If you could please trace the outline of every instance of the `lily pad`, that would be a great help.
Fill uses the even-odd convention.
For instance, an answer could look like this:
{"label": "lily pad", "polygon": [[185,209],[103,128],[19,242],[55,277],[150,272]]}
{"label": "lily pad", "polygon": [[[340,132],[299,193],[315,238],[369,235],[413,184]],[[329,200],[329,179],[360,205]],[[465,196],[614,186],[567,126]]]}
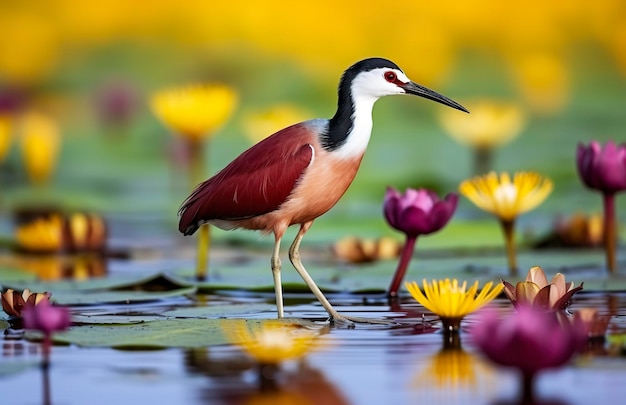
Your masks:
{"label": "lily pad", "polygon": [[[503,249],[490,249],[463,251],[456,250],[424,251],[417,249],[416,255],[410,263],[405,280],[439,279],[445,277],[471,281],[478,280],[481,284],[490,281],[498,282],[502,277],[513,283],[524,278],[529,268],[537,265],[543,267],[548,275],[562,272],[566,274],[568,280],[576,283],[585,282],[585,291],[626,291],[626,275],[616,276],[609,276],[603,268],[604,256],[602,250],[530,250],[520,251],[518,255],[520,274],[516,277],[509,277]],[[310,273],[320,288],[327,293],[345,292],[356,293],[384,293],[398,263],[394,260],[362,265],[351,265],[337,264],[333,266],[326,264],[315,263],[309,266]],[[210,270],[208,281],[199,283],[194,280],[194,272],[190,269],[175,270],[169,277],[178,283],[197,286],[200,292],[210,292],[240,289],[257,292],[273,292],[273,280],[266,261],[259,258],[239,265],[217,266]],[[290,265],[284,265],[282,273],[283,291],[293,293],[308,293],[309,289]]]}
{"label": "lily pad", "polygon": [[[99,325],[77,326],[71,327],[68,331],[54,335],[53,341],[58,344],[73,344],[86,347],[108,347],[129,350],[150,350],[168,348],[193,348],[222,345],[232,342],[224,335],[224,330],[234,327],[235,323],[243,320],[213,319],[170,319],[127,325]],[[27,332],[26,339],[39,339],[39,334],[32,332]],[[283,320],[287,324],[304,324],[302,320]],[[245,320],[245,322],[260,324],[264,320]]]}
{"label": "lily pad", "polygon": [[[143,275],[139,276],[135,275],[113,275],[103,278],[95,278],[84,280],[36,281],[32,280],[6,281],[6,287],[21,290],[28,288],[34,291],[47,291],[51,292],[64,291],[117,290],[152,291],[170,291],[190,286],[181,284],[165,275],[159,273],[147,275]],[[0,274],[0,281],[5,282],[2,278],[2,274]]]}
{"label": "lily pad", "polygon": [[83,305],[106,304],[115,304],[120,303],[131,304],[145,302],[155,301],[194,294],[198,290],[194,287],[188,287],[170,291],[160,292],[128,291],[82,291],[78,290],[74,291],[63,290],[57,291],[53,289],[47,290],[53,293],[52,300],[59,305]]}
{"label": "lily pad", "polygon": [[11,267],[0,266],[0,284],[3,288],[7,288],[4,284],[9,282],[18,283],[22,283],[31,282],[35,281],[37,277],[32,273],[27,272],[20,269],[15,268]]}
{"label": "lily pad", "polygon": [[242,316],[275,310],[275,305],[264,303],[245,303],[241,304],[219,305],[212,305],[197,307],[178,308],[176,309],[164,312],[162,316],[177,318],[217,318],[235,314],[239,316]]}
{"label": "lily pad", "polygon": [[97,324],[104,325],[137,324],[151,321],[164,320],[164,316],[154,315],[136,315],[131,316],[127,315],[85,315],[80,314],[76,315],[72,315],[72,323],[75,325],[92,325]]}

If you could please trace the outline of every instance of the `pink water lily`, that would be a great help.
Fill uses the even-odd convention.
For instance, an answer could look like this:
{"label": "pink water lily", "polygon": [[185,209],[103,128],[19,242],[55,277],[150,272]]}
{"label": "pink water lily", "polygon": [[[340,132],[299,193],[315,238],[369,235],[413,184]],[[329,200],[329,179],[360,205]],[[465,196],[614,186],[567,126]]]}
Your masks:
{"label": "pink water lily", "polygon": [[66,330],[71,324],[71,318],[68,309],[64,307],[53,306],[46,297],[37,305],[27,305],[22,312],[23,320],[25,329],[35,330],[43,333],[43,342],[42,346],[43,356],[43,366],[46,367],[49,363],[50,348],[52,343],[52,333]]}
{"label": "pink water lily", "polygon": [[519,282],[514,286],[509,282],[502,280],[504,287],[504,292],[513,304],[517,307],[521,305],[528,305],[552,311],[565,310],[569,304],[573,295],[577,292],[583,289],[583,282],[578,287],[574,287],[574,282],[566,283],[565,276],[561,273],[557,273],[549,283],[544,271],[541,267],[531,267],[524,282]]}
{"label": "pink water lily", "polygon": [[617,144],[612,141],[608,141],[603,147],[596,141],[591,141],[588,147],[580,143],[577,148],[577,164],[579,175],[587,187],[598,190],[605,193],[614,193],[626,190],[626,144]]}
{"label": "pink water lily", "polygon": [[416,190],[410,188],[406,190],[405,194],[400,194],[396,189],[389,187],[386,193],[384,203],[384,212],[387,222],[394,228],[405,233],[408,236],[415,236],[433,233],[439,230],[448,223],[456,208],[458,200],[458,195],[453,193],[448,194],[442,201],[434,191],[423,189]]}
{"label": "pink water lily", "polygon": [[442,201],[436,193],[426,189],[407,189],[403,195],[392,187],[388,187],[384,201],[384,215],[388,223],[394,228],[406,234],[406,240],[397,269],[392,279],[388,292],[388,296],[397,296],[398,291],[406,272],[418,236],[432,233],[438,231],[446,225],[455,211],[458,201],[458,195],[454,193],[448,194]]}
{"label": "pink water lily", "polygon": [[604,239],[607,267],[610,272],[615,272],[617,268],[616,257],[617,224],[615,209],[615,194],[626,189],[626,144],[616,144],[612,141],[608,141],[603,148],[597,141],[593,141],[587,146],[579,144],[577,150],[577,164],[578,172],[584,184],[588,187],[602,192],[604,209]]}

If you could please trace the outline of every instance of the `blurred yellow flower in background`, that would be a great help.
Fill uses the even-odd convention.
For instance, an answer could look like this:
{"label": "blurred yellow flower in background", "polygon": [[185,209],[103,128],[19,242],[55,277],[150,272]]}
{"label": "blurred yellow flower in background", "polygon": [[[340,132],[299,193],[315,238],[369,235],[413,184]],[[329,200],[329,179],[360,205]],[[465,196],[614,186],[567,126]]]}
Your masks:
{"label": "blurred yellow flower in background", "polygon": [[569,71],[563,59],[557,56],[549,54],[533,54],[527,55],[516,61],[513,67],[518,88],[531,109],[536,112],[546,114],[553,114],[562,110],[569,100],[570,86],[570,76]]}
{"label": "blurred yellow flower in background", "polygon": [[459,188],[460,193],[481,209],[494,214],[499,220],[503,228],[510,272],[511,276],[517,274],[517,266],[514,243],[514,223],[517,216],[535,208],[543,202],[551,192],[553,188],[553,184],[551,180],[533,172],[516,172],[513,178],[506,172],[501,173],[499,177],[494,171],[487,174],[463,181]]}
{"label": "blurred yellow flower in background", "polygon": [[480,99],[472,101],[464,101],[463,105],[470,111],[471,115],[465,115],[450,113],[443,108],[438,115],[441,123],[445,130],[457,141],[475,148],[493,148],[509,142],[519,134],[525,125],[526,117],[521,107],[515,103],[486,99]]}
{"label": "blurred yellow flower in background", "polygon": [[[155,93],[150,100],[153,113],[160,119],[165,126],[184,139],[190,162],[189,180],[191,189],[206,177],[204,155],[201,145],[204,140],[215,133],[217,129],[221,127],[232,114],[236,106],[238,97],[234,89],[226,85],[220,84],[202,84],[166,89]],[[211,238],[209,225],[205,225],[200,228],[198,236],[196,272],[198,280],[205,280],[208,269],[208,252]]]}
{"label": "blurred yellow flower in background", "polygon": [[12,139],[13,119],[8,115],[0,114],[0,161],[3,161],[6,157],[9,151],[11,145]]}
{"label": "blurred yellow flower in background", "polygon": [[247,113],[243,119],[243,127],[245,135],[254,143],[256,143],[278,131],[279,130],[311,118],[311,115],[305,110],[295,106],[287,104],[280,104],[264,110]]}
{"label": "blurred yellow flower in background", "polygon": [[33,183],[39,185],[46,183],[51,176],[56,166],[61,142],[61,138],[58,127],[54,121],[46,116],[33,112],[30,112],[21,117],[20,127],[21,131],[20,136],[22,156],[28,178]]}
{"label": "blurred yellow flower in background", "polygon": [[162,123],[177,135],[185,138],[192,143],[197,143],[210,136],[226,122],[233,112],[237,102],[237,94],[231,87],[220,84],[203,84],[201,85],[192,85],[167,89],[156,92],[152,97],[150,102],[152,110]]}
{"label": "blurred yellow flower in background", "polygon": [[33,252],[54,252],[58,251],[62,248],[63,240],[63,219],[56,214],[46,218],[39,218],[29,223],[16,227],[15,234],[17,244],[22,250]]}
{"label": "blurred yellow flower in background", "polygon": [[0,18],[0,24],[3,33],[0,37],[0,77],[21,86],[27,86],[42,80],[53,71],[59,57],[59,25],[49,14],[28,12],[22,12],[12,13],[3,8]]}
{"label": "blurred yellow flower in background", "polygon": [[492,153],[493,149],[509,142],[520,134],[526,122],[526,117],[522,108],[515,103],[488,99],[471,100],[463,103],[471,113],[470,115],[452,114],[442,109],[438,116],[440,123],[451,137],[460,143],[471,147],[474,155],[474,164],[473,173],[477,175],[485,173],[492,169]]}

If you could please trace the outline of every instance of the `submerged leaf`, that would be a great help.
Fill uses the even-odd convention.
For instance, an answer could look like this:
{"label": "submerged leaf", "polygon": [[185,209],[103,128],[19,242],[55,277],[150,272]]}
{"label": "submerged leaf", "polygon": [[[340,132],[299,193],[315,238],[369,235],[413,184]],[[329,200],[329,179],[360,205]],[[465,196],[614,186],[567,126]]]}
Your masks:
{"label": "submerged leaf", "polygon": [[[77,326],[71,327],[68,331],[54,335],[53,339],[56,344],[72,344],[89,347],[108,347],[120,349],[149,350],[174,347],[181,348],[194,348],[226,344],[230,342],[226,337],[224,331],[237,325],[242,320],[208,319],[170,319],[147,322],[139,324],[115,325],[99,325]],[[287,324],[301,324],[305,321],[293,320],[283,320]],[[27,332],[26,339],[38,339],[39,335]],[[264,320],[245,320],[254,324],[265,322]]]}

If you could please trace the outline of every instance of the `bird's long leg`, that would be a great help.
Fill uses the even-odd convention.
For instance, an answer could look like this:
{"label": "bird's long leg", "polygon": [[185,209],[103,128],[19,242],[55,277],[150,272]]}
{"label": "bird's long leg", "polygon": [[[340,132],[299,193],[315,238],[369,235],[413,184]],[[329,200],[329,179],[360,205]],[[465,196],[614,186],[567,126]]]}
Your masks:
{"label": "bird's long leg", "polygon": [[275,238],[275,242],[273,252],[271,259],[271,267],[272,271],[275,290],[275,295],[277,308],[278,318],[280,319],[284,317],[284,311],[282,290],[281,273],[281,261],[279,256],[280,246],[282,236],[276,233]]}
{"label": "bird's long leg", "polygon": [[328,313],[331,319],[336,322],[343,322],[350,323],[354,322],[363,323],[382,323],[386,324],[391,322],[383,320],[371,319],[345,316],[336,311],[308,273],[301,261],[299,250],[300,244],[304,235],[308,230],[312,224],[312,222],[308,222],[301,225],[300,229],[289,250],[289,257],[293,265],[304,281]]}

